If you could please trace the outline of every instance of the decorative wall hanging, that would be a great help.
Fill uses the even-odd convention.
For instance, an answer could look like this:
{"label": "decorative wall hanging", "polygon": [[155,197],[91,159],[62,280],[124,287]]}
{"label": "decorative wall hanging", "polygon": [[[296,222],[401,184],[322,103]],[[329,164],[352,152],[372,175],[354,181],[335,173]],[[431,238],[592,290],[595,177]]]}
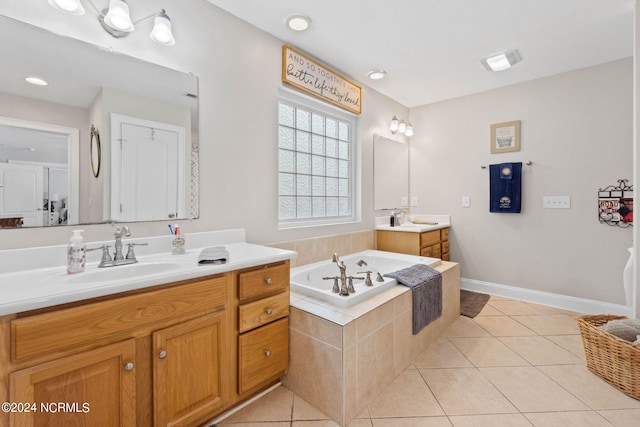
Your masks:
{"label": "decorative wall hanging", "polygon": [[492,154],[497,153],[520,151],[520,121],[513,121],[509,122],[505,122],[491,125],[490,140],[490,151]]}
{"label": "decorative wall hanging", "polygon": [[362,106],[362,90],[360,86],[317,62],[306,55],[284,44],[282,50],[282,81],[299,89],[356,114],[361,114]]}
{"label": "decorative wall hanging", "polygon": [[612,185],[598,190],[598,217],[600,222],[613,226],[626,227],[632,226],[633,220],[633,186],[628,186],[628,179],[619,179],[617,186]]}

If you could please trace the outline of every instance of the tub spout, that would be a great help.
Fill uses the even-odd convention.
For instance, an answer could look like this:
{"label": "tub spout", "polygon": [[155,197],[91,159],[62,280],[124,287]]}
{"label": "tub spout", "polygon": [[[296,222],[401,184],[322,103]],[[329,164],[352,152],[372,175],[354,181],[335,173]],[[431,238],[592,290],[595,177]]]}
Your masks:
{"label": "tub spout", "polygon": [[334,253],[332,260],[338,267],[340,271],[340,279],[341,285],[339,295],[344,296],[349,296],[349,291],[347,283],[346,269],[346,265],[341,261],[336,253]]}

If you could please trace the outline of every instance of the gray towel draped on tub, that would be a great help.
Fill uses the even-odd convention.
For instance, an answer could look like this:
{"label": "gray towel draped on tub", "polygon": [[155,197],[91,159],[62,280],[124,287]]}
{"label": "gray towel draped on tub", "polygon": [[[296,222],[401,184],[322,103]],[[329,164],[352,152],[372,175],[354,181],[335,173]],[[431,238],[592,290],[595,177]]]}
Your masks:
{"label": "gray towel draped on tub", "polygon": [[385,274],[385,276],[396,279],[399,283],[412,289],[413,313],[413,335],[417,334],[427,325],[442,315],[442,277],[441,273],[426,265],[419,264],[391,273]]}

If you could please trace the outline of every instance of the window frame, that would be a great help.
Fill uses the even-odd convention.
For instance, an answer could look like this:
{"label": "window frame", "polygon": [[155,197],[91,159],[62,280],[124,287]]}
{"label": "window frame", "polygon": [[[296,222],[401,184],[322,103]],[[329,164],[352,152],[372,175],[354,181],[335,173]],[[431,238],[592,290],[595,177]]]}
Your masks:
{"label": "window frame", "polygon": [[[360,221],[361,204],[360,191],[361,169],[361,151],[357,136],[358,116],[349,112],[321,102],[305,95],[290,92],[282,89],[278,95],[276,114],[276,134],[277,164],[276,171],[277,189],[276,204],[278,228],[283,229],[354,223]],[[331,216],[284,219],[280,219],[280,134],[280,107],[281,103],[313,113],[322,114],[326,120],[327,117],[349,123],[350,128],[349,155],[349,201],[351,208],[350,216]]]}

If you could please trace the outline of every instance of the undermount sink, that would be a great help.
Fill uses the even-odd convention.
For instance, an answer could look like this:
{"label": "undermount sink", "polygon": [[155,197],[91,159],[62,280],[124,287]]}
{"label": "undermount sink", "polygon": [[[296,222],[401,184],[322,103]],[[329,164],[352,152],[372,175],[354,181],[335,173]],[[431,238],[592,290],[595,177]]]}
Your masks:
{"label": "undermount sink", "polygon": [[70,275],[65,274],[66,277],[60,279],[67,283],[91,283],[130,279],[175,271],[183,267],[181,264],[174,262],[147,262],[104,268],[93,268],[82,273]]}

